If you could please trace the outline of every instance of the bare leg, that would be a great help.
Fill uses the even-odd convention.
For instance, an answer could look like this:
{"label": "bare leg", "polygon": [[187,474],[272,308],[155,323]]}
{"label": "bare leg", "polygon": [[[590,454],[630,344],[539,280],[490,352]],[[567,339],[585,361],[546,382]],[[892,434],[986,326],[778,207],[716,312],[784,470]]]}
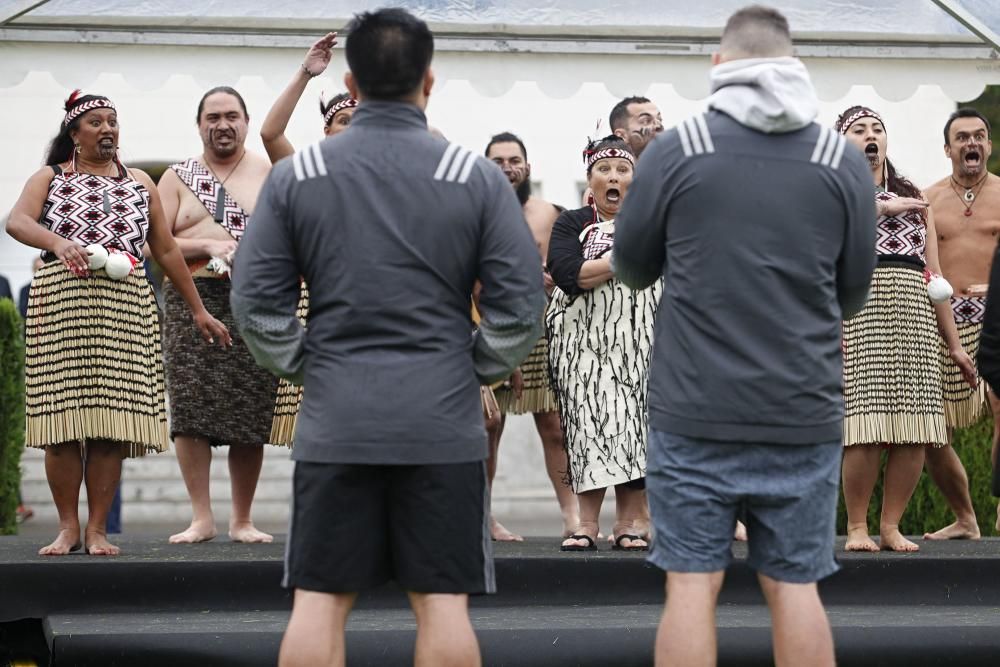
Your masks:
{"label": "bare leg", "polygon": [[807,664],[813,667],[834,667],[835,661],[832,633],[829,622],[819,597],[816,584],[795,584],[777,581],[759,573],[758,578],[771,612],[773,628],[772,632],[776,667],[790,667]]}
{"label": "bare leg", "polygon": [[748,538],[747,531],[746,527],[741,521],[737,520],[736,525],[734,532],[734,540],[739,541],[745,542]]}
{"label": "bare leg", "polygon": [[666,579],[666,605],[657,631],[655,649],[655,667],[715,667],[717,656],[716,623],[715,614],[717,599],[724,579],[724,571],[708,573],[690,573],[668,572]]}
{"label": "bare leg", "polygon": [[104,441],[89,441],[86,446],[85,471],[85,481],[88,497],[88,521],[86,526],[84,544],[89,555],[118,555],[121,549],[107,541],[107,518],[120,481],[122,465],[122,445]]}
{"label": "bare leg", "polygon": [[924,533],[924,540],[970,539],[978,540],[981,536],[971,498],[967,474],[961,461],[949,442],[946,446],[938,448],[931,446],[926,446],[925,459],[926,468],[934,483],[941,491],[946,501],[956,516],[955,522],[932,533]]}
{"label": "bare leg", "polygon": [[233,541],[249,543],[269,543],[273,541],[272,536],[255,528],[251,516],[251,509],[263,461],[263,446],[231,446],[228,456],[228,463],[231,481],[232,501],[232,513],[230,519],[229,536]]}
{"label": "bare leg", "polygon": [[898,528],[900,520],[919,480],[923,468],[925,447],[918,445],[911,446],[901,445],[892,448],[889,453],[885,471],[883,501],[880,523],[880,545],[882,549],[911,552],[919,550],[919,546],[903,537]]}
{"label": "bare leg", "polygon": [[[644,490],[631,489],[624,485],[617,485],[615,489],[616,503],[616,520],[612,537],[616,540],[622,535],[628,534],[637,535],[643,535],[640,525],[643,509],[646,505],[646,495]],[[622,539],[619,544],[620,547],[638,549],[649,546],[644,538],[636,539]]]}
{"label": "bare leg", "polygon": [[844,449],[842,474],[843,490],[848,517],[847,529],[848,535],[846,551],[878,551],[879,547],[868,534],[867,514],[873,490],[878,477],[881,450],[878,446],[864,445],[852,445]]}
{"label": "bare leg", "polygon": [[[587,535],[596,543],[599,533],[599,516],[604,497],[606,493],[606,487],[582,492],[578,494],[580,513],[580,521],[573,534]],[[562,546],[588,546],[587,541],[580,539],[566,539],[562,542]]]}
{"label": "bare leg", "polygon": [[[994,420],[993,439],[991,451],[991,459],[993,470],[996,470],[1000,448],[1000,401],[992,390],[988,389],[987,395]],[[997,518],[995,524],[995,531],[1000,534],[1000,502],[998,502],[997,511]]]}
{"label": "bare leg", "polygon": [[568,537],[579,522],[579,506],[577,498],[565,479],[568,462],[559,415],[557,411],[533,414],[536,428],[542,443],[546,470],[559,504],[563,522],[563,537]]}
{"label": "bare leg", "polygon": [[209,486],[212,455],[211,447],[206,439],[178,436],[174,441],[178,461],[192,505],[193,518],[189,528],[170,537],[169,542],[173,544],[202,542],[213,539],[217,534],[214,518],[211,507]]}
{"label": "bare leg", "polygon": [[[487,461],[487,468],[488,482],[491,494],[498,463],[498,453],[500,441],[505,424],[506,415],[501,413],[496,420],[486,424],[489,448],[489,453]],[[523,537],[511,532],[496,520],[491,510],[490,515],[490,527],[492,539],[498,541],[523,541]]]}
{"label": "bare leg", "polygon": [[410,601],[416,617],[417,633],[414,663],[415,667],[478,667],[481,663],[479,647],[468,613],[468,595],[430,594],[408,592]]}
{"label": "bare leg", "polygon": [[279,656],[279,667],[344,667],[346,659],[345,642],[345,628],[348,616],[357,597],[357,593],[329,594],[296,589],[292,614],[281,644]]}
{"label": "bare leg", "polygon": [[69,442],[45,447],[45,469],[48,482],[59,517],[59,533],[53,542],[39,550],[39,555],[64,555],[79,549],[81,545],[81,533],[78,510],[80,487],[83,480],[83,464],[79,442]]}

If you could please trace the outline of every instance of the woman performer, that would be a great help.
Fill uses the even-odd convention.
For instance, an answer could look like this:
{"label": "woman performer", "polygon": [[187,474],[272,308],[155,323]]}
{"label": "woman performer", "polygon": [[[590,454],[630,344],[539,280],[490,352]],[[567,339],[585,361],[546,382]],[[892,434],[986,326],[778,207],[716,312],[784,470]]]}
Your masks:
{"label": "woman performer", "polygon": [[[845,407],[843,489],[848,516],[847,551],[917,551],[919,547],[899,533],[899,522],[922,472],[925,445],[944,446],[947,441],[942,394],[938,334],[939,330],[966,381],[975,386],[976,372],[972,361],[961,345],[948,300],[931,305],[925,276],[940,275],[933,215],[919,189],[898,173],[887,156],[887,133],[881,117],[869,108],[857,106],[845,110],[834,127],[867,156],[877,188],[878,230],[876,249],[878,260],[867,305],[856,317],[844,323],[844,381]],[[880,547],[868,535],[867,510],[879,471],[882,448],[888,449],[880,525]]]}
{"label": "woman performer", "polygon": [[[107,97],[74,92],[65,103],[65,116],[48,152],[45,166],[30,177],[12,211],[7,226],[8,233],[22,243],[41,249],[45,263],[34,275],[30,289],[26,327],[26,445],[45,449],[46,473],[59,516],[61,530],[54,542],[38,551],[42,555],[63,555],[82,547],[91,555],[117,555],[120,551],[106,537],[106,520],[119,481],[123,459],[165,450],[167,438],[159,317],[154,295],[143,268],[142,249],[148,240],[152,255],[181,292],[205,341],[228,347],[231,339],[226,327],[206,312],[164,218],[156,188],[147,173],[125,167],[117,155],[119,128],[115,107]],[[78,513],[80,483],[86,483],[89,515],[82,537]]]}
{"label": "woman performer", "polygon": [[[286,88],[275,102],[266,117],[261,128],[261,138],[272,164],[293,154],[295,150],[284,134],[293,111],[304,91],[309,80],[323,73],[331,60],[333,47],[336,43],[336,33],[331,32],[316,42],[308,51],[303,62]],[[302,389],[282,379],[279,383],[269,443],[290,446],[293,440],[295,423],[302,397]],[[320,101],[320,111],[324,121],[323,133],[327,136],[333,136],[348,127],[358,102],[346,93],[342,93],[325,102]],[[304,283],[296,313],[304,325],[308,314],[308,291]]]}
{"label": "woman performer", "polygon": [[590,143],[584,153],[592,205],[562,213],[553,226],[547,265],[556,286],[545,318],[550,340],[550,365],[566,440],[571,485],[579,497],[580,525],[561,545],[562,551],[595,550],[600,510],[607,487],[615,485],[616,521],[613,532],[614,549],[645,550],[649,547],[634,524],[643,511],[647,429],[646,384],[654,318],[662,284],[635,293],[615,279],[611,262],[615,217],[632,179],[634,156],[621,138],[612,136]]}

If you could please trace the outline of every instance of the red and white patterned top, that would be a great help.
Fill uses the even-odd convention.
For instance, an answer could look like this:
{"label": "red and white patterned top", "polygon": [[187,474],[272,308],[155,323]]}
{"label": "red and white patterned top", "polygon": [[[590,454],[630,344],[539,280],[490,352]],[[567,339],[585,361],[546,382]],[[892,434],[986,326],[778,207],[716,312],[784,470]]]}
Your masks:
{"label": "red and white patterned top", "polygon": [[[880,255],[911,256],[919,259],[922,263],[926,263],[926,240],[927,230],[925,220],[918,212],[909,211],[897,216],[879,216],[877,223],[876,252]],[[875,199],[884,201],[897,198],[896,194],[889,192],[878,192]]]}
{"label": "red and white patterned top", "polygon": [[583,231],[580,236],[580,240],[582,245],[582,256],[587,260],[598,259],[612,248],[614,239],[614,220],[591,223]]}
{"label": "red and white patterned top", "polygon": [[101,176],[77,172],[59,173],[53,177],[39,223],[52,232],[83,245],[99,244],[109,249],[117,249],[140,259],[148,230],[150,195],[144,186],[129,176],[117,177]]}

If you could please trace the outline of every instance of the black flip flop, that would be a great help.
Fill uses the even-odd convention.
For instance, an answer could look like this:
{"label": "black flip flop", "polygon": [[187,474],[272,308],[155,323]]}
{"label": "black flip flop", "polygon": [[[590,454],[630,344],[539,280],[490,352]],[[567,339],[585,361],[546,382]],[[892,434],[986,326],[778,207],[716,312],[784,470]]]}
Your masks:
{"label": "black flip flop", "polygon": [[588,535],[582,534],[574,534],[564,539],[581,540],[587,540],[587,546],[573,545],[561,545],[559,550],[568,552],[573,551],[597,551],[596,541]]}
{"label": "black flip flop", "polygon": [[649,550],[648,543],[641,546],[623,546],[622,541],[627,539],[633,542],[640,540],[647,541],[638,535],[632,534],[622,534],[615,538],[612,548],[613,550],[622,551],[635,551],[637,552]]}

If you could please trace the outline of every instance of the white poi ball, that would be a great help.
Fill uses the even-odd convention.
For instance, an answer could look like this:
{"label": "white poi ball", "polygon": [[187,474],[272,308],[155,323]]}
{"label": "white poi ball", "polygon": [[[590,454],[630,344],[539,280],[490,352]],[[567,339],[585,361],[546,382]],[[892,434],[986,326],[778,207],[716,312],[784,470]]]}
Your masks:
{"label": "white poi ball", "polygon": [[109,254],[106,248],[99,244],[90,244],[85,249],[89,256],[88,258],[89,268],[92,270],[97,270],[104,267],[108,259]]}
{"label": "white poi ball", "polygon": [[932,277],[927,286],[929,297],[932,303],[942,303],[949,300],[953,295],[954,291],[952,285],[942,276],[936,275]]}
{"label": "white poi ball", "polygon": [[119,253],[115,253],[108,256],[104,269],[109,277],[116,280],[122,280],[130,273],[133,267],[131,260],[126,255]]}

